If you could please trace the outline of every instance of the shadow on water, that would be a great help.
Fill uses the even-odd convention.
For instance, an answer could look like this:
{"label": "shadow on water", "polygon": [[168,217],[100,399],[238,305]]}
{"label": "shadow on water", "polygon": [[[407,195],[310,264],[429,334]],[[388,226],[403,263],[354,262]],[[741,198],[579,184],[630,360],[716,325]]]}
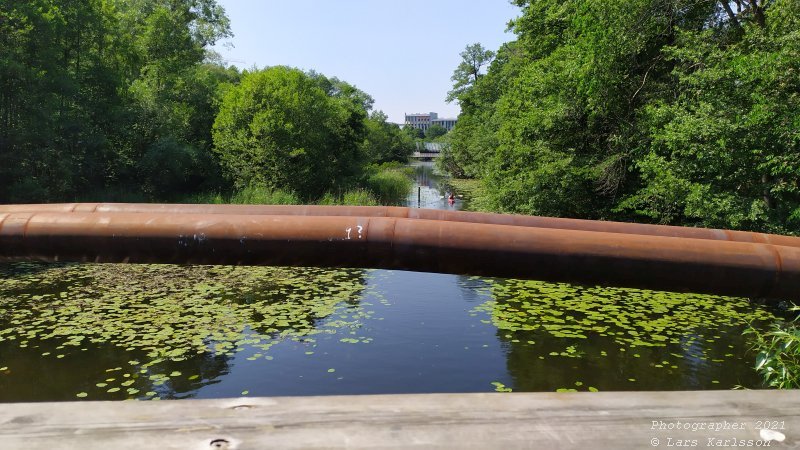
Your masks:
{"label": "shadow on water", "polygon": [[0,377],[0,400],[5,402],[56,401],[75,401],[77,393],[86,393],[86,397],[91,399],[120,400],[131,398],[151,398],[174,399],[194,397],[193,392],[216,382],[229,373],[229,357],[212,353],[192,354],[179,361],[165,361],[143,368],[142,362],[148,361],[148,353],[134,350],[127,351],[114,345],[87,342],[73,348],[66,348],[58,342],[47,341],[24,347],[2,345],[4,364],[10,364]]}

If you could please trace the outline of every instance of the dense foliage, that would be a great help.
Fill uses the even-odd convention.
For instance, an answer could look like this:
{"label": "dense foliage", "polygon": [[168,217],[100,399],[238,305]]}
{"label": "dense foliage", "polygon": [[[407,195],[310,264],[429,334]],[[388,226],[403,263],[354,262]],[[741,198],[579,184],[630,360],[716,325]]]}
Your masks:
{"label": "dense foliage", "polygon": [[40,201],[92,196],[92,192],[116,186],[120,192],[134,189],[162,196],[183,192],[203,181],[213,182],[216,170],[210,155],[210,124],[215,116],[214,93],[220,83],[235,80],[236,72],[205,63],[207,46],[230,33],[228,20],[214,0],[140,0],[134,1],[94,0],[75,2],[35,0],[23,2],[1,2],[0,7],[0,174],[0,201]]}
{"label": "dense foliage", "polygon": [[434,140],[439,137],[444,136],[448,131],[442,126],[438,124],[432,124],[425,132],[425,137],[430,140]]}
{"label": "dense foliage", "polygon": [[378,163],[384,163],[394,161],[406,161],[410,153],[415,146],[414,139],[409,133],[402,129],[396,124],[387,122],[388,117],[381,111],[373,111],[369,116],[366,122],[367,132],[363,147],[366,154],[371,161]]}
{"label": "dense foliage", "polygon": [[800,389],[800,329],[794,321],[790,323],[779,323],[774,325],[772,330],[763,332],[752,326],[746,330],[746,334],[754,335],[755,340],[754,349],[757,353],[755,369],[761,374],[766,385],[780,389]]}
{"label": "dense foliage", "polygon": [[[514,0],[523,13],[510,24],[518,39],[500,47],[486,74],[476,72],[468,86],[457,80],[454,91],[462,111],[441,166],[455,175],[482,179],[494,210],[547,215],[628,220],[789,232],[799,230],[800,218],[800,3],[793,0],[712,1],[708,0]],[[459,65],[453,80],[464,71]]]}
{"label": "dense foliage", "polygon": [[354,174],[360,157],[358,144],[365,134],[364,121],[366,115],[362,105],[345,97],[345,101],[327,94],[316,81],[301,71],[281,66],[245,75],[241,83],[226,93],[214,126],[213,135],[215,147],[225,168],[239,188],[254,184],[271,188],[281,188],[295,184],[301,193],[319,196],[336,183]]}
{"label": "dense foliage", "polygon": [[[90,0],[71,2],[52,0],[0,1],[0,181],[0,202],[34,202],[80,200],[177,200],[196,193],[230,191],[234,184],[245,184],[229,161],[219,159],[235,148],[213,148],[212,124],[226,124],[227,117],[217,118],[222,99],[240,95],[259,81],[272,77],[271,85],[293,89],[310,88],[296,104],[286,105],[292,91],[275,92],[240,101],[272,111],[291,105],[308,120],[320,120],[321,127],[302,142],[288,143],[288,136],[299,136],[299,129],[281,129],[281,122],[264,123],[259,132],[260,143],[275,141],[286,147],[269,147],[258,151],[288,151],[271,166],[263,162],[253,180],[266,179],[279,172],[283,180],[312,179],[315,186],[283,186],[305,196],[333,186],[342,174],[358,174],[363,163],[405,159],[412,145],[377,150],[364,142],[373,120],[381,126],[369,134],[372,143],[390,139],[379,133],[399,134],[394,130],[385,130],[379,120],[367,117],[373,101],[366,94],[343,82],[313,73],[305,74],[282,68],[244,74],[223,64],[208,48],[220,39],[230,35],[229,21],[216,0]],[[276,74],[284,72],[296,80],[278,80]],[[243,75],[248,87],[238,86]],[[257,101],[275,102],[268,105],[257,105]],[[303,110],[310,106],[325,106],[319,109]],[[304,128],[317,130],[309,121]],[[361,162],[353,159],[363,153]]]}

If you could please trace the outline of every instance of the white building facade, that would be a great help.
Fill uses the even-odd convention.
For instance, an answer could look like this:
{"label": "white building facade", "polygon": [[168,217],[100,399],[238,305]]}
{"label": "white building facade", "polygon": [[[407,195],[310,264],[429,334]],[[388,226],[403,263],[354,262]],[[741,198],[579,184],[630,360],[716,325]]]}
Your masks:
{"label": "white building facade", "polygon": [[409,126],[426,132],[433,124],[439,125],[449,131],[455,126],[457,119],[453,118],[438,118],[438,114],[434,112],[424,113],[405,114],[405,126]]}
{"label": "white building facade", "polygon": [[440,119],[432,119],[432,124],[439,125],[449,131],[455,126],[457,119],[453,118],[444,118]]}

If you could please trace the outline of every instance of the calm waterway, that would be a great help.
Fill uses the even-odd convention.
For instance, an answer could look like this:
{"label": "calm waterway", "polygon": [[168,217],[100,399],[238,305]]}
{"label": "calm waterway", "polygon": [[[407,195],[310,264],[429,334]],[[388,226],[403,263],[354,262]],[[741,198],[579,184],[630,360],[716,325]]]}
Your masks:
{"label": "calm waterway", "polygon": [[[761,388],[748,339],[741,335],[748,322],[763,330],[776,320],[772,311],[745,299],[434,274],[377,270],[202,266],[41,264],[0,264],[0,402],[88,399],[148,399],[389,393],[517,391],[730,389],[737,386]],[[415,164],[418,187],[408,197],[409,207],[461,209],[462,198],[450,206],[430,163]]]}

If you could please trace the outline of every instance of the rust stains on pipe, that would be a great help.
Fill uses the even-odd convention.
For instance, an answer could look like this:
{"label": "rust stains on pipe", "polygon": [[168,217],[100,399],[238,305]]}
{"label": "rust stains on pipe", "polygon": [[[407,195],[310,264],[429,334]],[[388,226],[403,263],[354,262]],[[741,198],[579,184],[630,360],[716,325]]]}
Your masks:
{"label": "rust stains on pipe", "polygon": [[390,217],[192,214],[70,213],[0,213],[0,261],[36,260],[57,261],[271,265],[338,267],[364,267],[520,278],[677,291],[685,291],[777,299],[790,298],[800,292],[800,248],[764,244],[611,233]]}
{"label": "rust stains on pipe", "polygon": [[390,217],[531,227],[644,235],[773,244],[800,248],[800,237],[740,231],[631,223],[531,216],[394,207],[295,205],[212,205],[190,204],[128,204],[106,203],[72,203],[67,204],[15,205],[0,205],[0,213],[23,212],[76,212],[202,214],[341,216],[376,217]]}

